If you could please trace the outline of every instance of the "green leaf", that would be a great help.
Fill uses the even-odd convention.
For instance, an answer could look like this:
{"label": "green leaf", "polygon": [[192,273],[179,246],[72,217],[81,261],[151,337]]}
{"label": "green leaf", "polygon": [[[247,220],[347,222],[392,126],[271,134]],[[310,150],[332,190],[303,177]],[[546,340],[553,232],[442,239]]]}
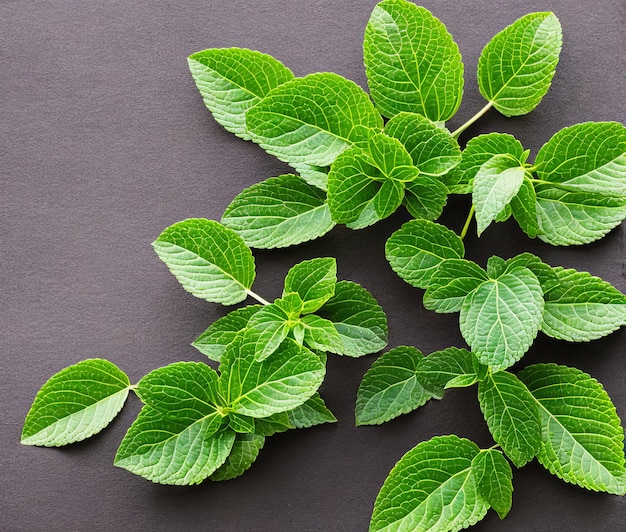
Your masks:
{"label": "green leaf", "polygon": [[485,271],[474,262],[463,259],[447,259],[442,262],[432,277],[423,299],[424,308],[441,313],[448,313],[460,311],[464,300],[468,295],[485,281],[489,279]]}
{"label": "green leaf", "polygon": [[381,131],[382,119],[365,92],[353,82],[333,73],[316,73],[287,82],[274,89],[260,102],[246,113],[246,124],[253,141],[259,144],[269,153],[286,162],[319,166],[329,166],[341,152],[356,142],[367,140],[371,130]]}
{"label": "green leaf", "polygon": [[468,141],[462,153],[461,162],[447,174],[443,178],[444,182],[453,193],[465,194],[472,193],[473,181],[481,166],[496,155],[508,154],[519,161],[521,165],[526,161],[523,145],[512,135],[500,133],[490,133],[477,136]]}
{"label": "green leaf", "polygon": [[535,190],[531,182],[525,177],[516,196],[512,198],[510,205],[512,214],[522,230],[531,238],[536,238],[539,234],[539,224],[537,214],[537,199]]}
{"label": "green leaf", "polygon": [[255,263],[251,252],[239,235],[215,221],[196,218],[182,221],[166,228],[152,245],[158,256],[168,267],[185,289],[197,297],[213,302],[230,305],[243,301],[247,296],[255,277]]}
{"label": "green leaf", "polygon": [[309,184],[324,191],[327,191],[327,183],[329,167],[324,167],[306,164],[304,163],[292,163],[289,165],[296,170],[303,180],[304,180]]}
{"label": "green leaf", "polygon": [[235,437],[235,432],[228,430],[215,431],[215,418],[211,416],[201,417],[194,421],[163,416],[161,412],[149,406],[144,406],[122,441],[115,457],[114,465],[124,468],[155,483],[181,485],[198,484],[219,468],[226,460],[231,450]]}
{"label": "green leaf", "polygon": [[624,466],[624,432],[614,406],[601,384],[587,374],[577,369],[553,364],[537,364],[525,368],[519,375],[537,401],[540,409],[542,429],[542,447],[537,457],[540,463],[553,474],[566,481],[594,491],[601,491],[622,495],[626,494],[626,472]]}
{"label": "green leaf", "polygon": [[544,296],[551,290],[559,284],[559,280],[558,276],[552,267],[544,263],[538,256],[525,252],[509,259],[505,261],[502,273],[507,273],[521,266],[527,268],[535,274],[541,286]]}
{"label": "green leaf", "polygon": [[228,416],[228,427],[237,433],[250,434],[255,432],[255,420],[247,416],[239,415],[231,412]]}
{"label": "green leaf", "polygon": [[257,434],[237,434],[230,453],[225,461],[209,478],[213,481],[221,481],[230,480],[239,476],[249,469],[256,459],[265,442],[265,437]]}
{"label": "green leaf", "polygon": [[441,127],[422,115],[403,112],[394,116],[386,125],[384,130],[386,134],[399,140],[409,153],[414,165],[419,169],[420,173],[437,177],[442,176],[459,164],[462,159],[461,151],[457,141],[446,128]]}
{"label": "green leaf", "polygon": [[316,258],[304,261],[296,265],[290,269],[285,279],[283,295],[290,293],[298,293],[303,303],[303,308],[302,313],[308,314],[317,310],[333,296],[337,279],[337,271],[336,260],[333,258]]}
{"label": "green leaf", "polygon": [[[488,258],[486,270],[488,275],[490,279],[496,279],[501,276],[505,273],[507,273],[507,261],[497,256],[492,256]],[[520,264],[516,266],[525,266],[524,264]],[[512,271],[513,267],[508,270]]]}
{"label": "green leaf", "polygon": [[363,378],[358,390],[356,404],[356,425],[371,425],[380,424],[394,418],[412,411],[426,403],[433,396],[418,381],[416,373],[419,361],[423,358],[423,354],[413,347],[401,346],[381,355],[372,365]]}
{"label": "green leaf", "polygon": [[267,437],[279,433],[295,428],[297,428],[292,422],[290,418],[289,411],[275,414],[259,419],[254,419],[255,427],[255,434]]}
{"label": "green leaf", "polygon": [[384,0],[376,5],[366,27],[364,41],[364,58],[368,82],[373,99],[383,115],[390,118],[403,111],[419,113],[434,121],[445,122],[454,115],[460,105],[463,89],[463,65],[458,47],[442,23],[426,9],[404,0]]}
{"label": "green leaf", "polygon": [[302,404],[316,392],[324,378],[325,368],[319,357],[289,339],[285,340],[271,357],[262,362],[256,361],[255,345],[241,338],[231,345],[221,359],[226,363],[220,378],[220,392],[227,402],[229,409],[236,413],[255,418],[264,418],[276,413],[288,411]]}
{"label": "green leaf", "polygon": [[440,216],[447,202],[448,190],[446,186],[437,178],[424,175],[420,175],[420,177],[414,181],[406,184],[405,193],[403,204],[410,214],[415,218],[430,220],[435,220]]}
{"label": "green leaf", "polygon": [[234,341],[238,333],[246,328],[251,317],[261,309],[263,305],[250,305],[235,310],[223,317],[217,320],[206,329],[192,344],[198,350],[212,360],[219,362],[228,345]]}
{"label": "green leaf", "polygon": [[339,334],[342,345],[342,350],[341,354],[355,357],[377,352],[386,346],[388,329],[386,315],[375,299],[367,290],[356,283],[348,281],[341,281],[336,284],[335,294],[316,314],[331,321]]}
{"label": "green leaf", "polygon": [[465,349],[452,347],[434,352],[420,360],[417,370],[417,377],[420,383],[428,390],[441,397],[445,389],[471,386],[478,381],[480,376],[476,370],[483,372],[487,368],[479,368],[475,356]]}
{"label": "green leaf", "polygon": [[343,344],[339,333],[336,328],[334,323],[329,320],[320,317],[316,315],[307,315],[302,318],[300,322],[304,330],[304,336],[303,341],[306,346],[314,350],[327,351],[338,354],[342,354],[343,350]]}
{"label": "green leaf", "polygon": [[247,140],[250,138],[245,125],[245,112],[268,94],[270,90],[294,78],[292,72],[277,60],[270,56],[256,51],[238,48],[215,48],[198,52],[189,56],[188,63],[193,78],[206,106],[210,110],[217,122],[236,135]]}
{"label": "green leaf", "polygon": [[552,268],[558,279],[557,286],[545,294],[545,305],[541,327],[544,333],[554,338],[575,342],[589,341],[600,338],[609,334],[626,324],[626,296],[607,282],[586,272],[580,272],[572,269]]}
{"label": "green leaf", "polygon": [[239,234],[248,246],[261,249],[287,247],[321,237],[333,228],[335,224],[332,220],[325,195],[322,190],[307,183],[297,176],[287,174],[265,180],[246,189],[236,196],[223,214],[222,223]]}
{"label": "green leaf", "polygon": [[428,441],[421,443],[404,455],[394,467],[385,481],[377,497],[370,525],[370,532],[408,532],[420,530],[432,532],[456,531],[471,526],[483,518],[488,511],[489,505],[480,494],[472,467],[473,460],[480,452],[478,447],[472,442],[453,435],[435,437]]}
{"label": "green leaf", "polygon": [[460,317],[461,333],[482,364],[491,366],[494,371],[507,368],[520,359],[530,346],[536,336],[540,326],[544,302],[541,288],[536,276],[528,268],[520,267],[499,277],[485,282],[471,293],[463,302]]}
{"label": "green leaf", "polygon": [[504,519],[509,512],[512,505],[512,494],[513,490],[512,481],[512,471],[508,462],[500,451],[493,449],[483,450],[473,459],[472,466],[472,470],[478,485],[479,493],[484,499],[498,514],[500,519]]}
{"label": "green leaf", "polygon": [[309,428],[320,424],[337,422],[337,420],[333,414],[326,406],[319,393],[316,393],[304,403],[294,409],[287,412],[290,421],[294,428]]}
{"label": "green leaf", "polygon": [[443,226],[430,221],[417,219],[406,223],[387,240],[386,247],[386,257],[394,271],[404,280],[413,286],[420,288],[427,288],[434,274],[439,266],[444,260],[462,258],[464,254],[463,242],[455,233]]}
{"label": "green leaf", "polygon": [[519,165],[518,161],[507,155],[495,155],[481,166],[474,179],[472,198],[476,211],[477,230],[479,235],[494,221],[517,194],[523,182],[525,174],[525,169]]}
{"label": "green leaf", "polygon": [[515,375],[505,371],[494,373],[489,373],[479,382],[478,395],[481,410],[493,437],[517,468],[521,467],[533,459],[541,447],[541,430],[539,413],[535,400],[526,387]]}
{"label": "green leaf", "polygon": [[527,14],[499,33],[486,45],[479,58],[477,75],[480,92],[499,111],[506,116],[516,116],[525,114],[533,110],[540,102],[549,89],[558,61],[562,43],[561,26],[556,16],[549,12]]}
{"label": "green leaf", "polygon": [[66,368],[57,373],[48,380],[38,392],[24,422],[20,442],[26,445],[51,446],[60,446],[84,440],[104,429],[116,416],[123,406],[130,388],[129,378],[111,362],[101,359],[88,359]]}

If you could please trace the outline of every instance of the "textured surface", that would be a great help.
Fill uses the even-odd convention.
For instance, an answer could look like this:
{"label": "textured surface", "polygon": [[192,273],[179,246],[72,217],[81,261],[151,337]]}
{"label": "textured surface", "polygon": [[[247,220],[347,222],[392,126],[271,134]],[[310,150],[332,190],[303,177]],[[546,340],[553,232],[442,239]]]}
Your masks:
{"label": "textured surface", "polygon": [[[19,445],[21,425],[38,388],[55,372],[86,357],[110,358],[135,382],[154,368],[177,360],[207,360],[188,344],[228,309],[196,299],[184,291],[149,246],[169,224],[194,216],[219,219],[228,203],[245,187],[291,170],[252,144],[239,140],[211,119],[189,73],[185,57],[210,46],[244,46],[274,55],[297,74],[333,70],[366,87],[360,43],[374,0],[297,2],[282,0],[226,2],[214,0],[0,1],[3,136],[0,203],[2,300],[0,373],[2,474],[0,529],[14,532],[219,530],[225,532],[365,532],[376,495],[393,464],[419,441],[454,431],[484,446],[493,445],[472,389],[451,389],[444,398],[380,427],[354,427],[354,402],[359,383],[376,356],[357,359],[329,356],[329,371],[321,393],[339,423],[269,437],[254,466],[239,479],[190,488],[159,487],[112,465],[115,451],[140,406],[132,396],[118,419],[92,440],[57,451]],[[561,19],[565,46],[550,90],[535,112],[511,121],[491,111],[467,133],[510,132],[534,153],[561,127],[590,120],[626,120],[624,13],[622,1],[432,0],[423,4],[445,23],[459,45],[466,65],[465,96],[452,130],[485,104],[475,84],[475,60],[490,37],[527,12],[553,9]],[[399,214],[369,229],[356,232],[337,227],[322,239],[288,250],[255,252],[258,272],[255,289],[267,299],[279,298],[285,273],[294,263],[317,256],[338,256],[339,278],[354,280],[371,290],[389,314],[390,346],[413,344],[425,353],[464,343],[458,331],[458,317],[423,310],[420,291],[398,278],[384,258],[384,240],[407,219]],[[618,532],[626,520],[626,499],[589,492],[564,483],[533,463],[514,471],[514,506],[504,522],[492,511],[473,530],[480,532],[525,532],[529,530]],[[525,250],[538,254],[550,264],[589,271],[626,291],[624,227],[588,247],[556,248],[526,238],[513,221],[495,225],[477,242],[471,230],[466,241],[468,257],[483,266],[492,253],[507,258]],[[522,363],[555,361],[580,367],[604,384],[622,418],[626,417],[626,330],[587,344],[567,344],[540,336]],[[470,204],[454,198],[444,212],[445,221],[460,231]]]}

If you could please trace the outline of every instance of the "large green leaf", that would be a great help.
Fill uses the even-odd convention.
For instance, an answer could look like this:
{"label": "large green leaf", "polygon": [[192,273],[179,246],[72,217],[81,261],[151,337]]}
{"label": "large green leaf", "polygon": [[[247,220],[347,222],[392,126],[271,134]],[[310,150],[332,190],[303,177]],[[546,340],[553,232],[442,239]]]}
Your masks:
{"label": "large green leaf", "polygon": [[253,464],[257,457],[265,442],[265,437],[257,434],[237,434],[229,455],[224,463],[210,476],[210,480],[215,481],[221,481],[233,479],[243,474]]}
{"label": "large green leaf", "polygon": [[291,246],[320,237],[330,231],[334,226],[326,200],[326,195],[318,188],[309,184],[297,176],[287,174],[265,180],[246,189],[237,195],[225,211],[221,221],[227,227],[237,232],[250,247],[259,248],[274,248]]}
{"label": "large green leaf", "polygon": [[495,449],[483,450],[473,459],[472,468],[478,487],[480,494],[484,499],[498,514],[501,519],[504,519],[510,510],[512,503],[512,492],[513,492],[511,467],[500,451]]}
{"label": "large green leaf", "polygon": [[320,358],[308,350],[298,345],[290,339],[286,339],[270,357],[262,362],[256,361],[255,344],[248,342],[243,335],[228,348],[222,357],[223,368],[219,383],[221,393],[228,405],[229,409],[236,413],[255,418],[263,418],[278,413],[288,411],[302,404],[316,392],[323,380],[325,372],[325,367]]}
{"label": "large green leaf", "polygon": [[248,109],[256,104],[274,88],[294,78],[291,71],[277,60],[270,56],[256,51],[238,48],[215,48],[198,52],[189,56],[188,61],[190,70],[197,87],[203,98],[206,106],[210,110],[217,122],[224,126],[227,130],[245,139],[249,139],[245,124],[245,114]]}
{"label": "large green leaf", "polygon": [[480,92],[495,108],[506,116],[523,115],[533,110],[540,102],[549,88],[558,62],[562,42],[561,27],[556,16],[551,12],[530,13],[519,19],[499,33],[485,46],[479,58],[477,75]]}
{"label": "large green leaf", "polygon": [[463,89],[463,66],[458,47],[442,23],[426,9],[404,0],[382,0],[374,9],[365,30],[364,45],[364,57],[368,82],[374,101],[383,114],[389,118],[403,111],[418,113],[434,121],[445,122],[454,115],[460,105]]}
{"label": "large green leaf", "polygon": [[456,531],[471,526],[484,517],[490,507],[480,494],[472,466],[473,459],[481,452],[473,442],[453,435],[436,437],[421,443],[404,455],[394,467],[385,481],[376,499],[370,525],[370,532],[412,532],[417,531],[442,532]]}
{"label": "large green leaf", "polygon": [[482,364],[489,365],[495,370],[507,368],[521,358],[530,346],[536,336],[540,326],[544,303],[542,291],[536,276],[526,267],[518,267],[496,279],[492,279],[485,282],[471,293],[463,302],[460,317],[461,333]]}
{"label": "large green leaf", "polygon": [[540,463],[553,474],[566,481],[594,491],[602,491],[622,495],[626,494],[626,471],[624,465],[624,432],[614,406],[601,384],[587,374],[577,369],[553,364],[537,364],[528,367],[518,374],[537,401],[541,415],[542,433],[542,446],[537,457]]}
{"label": "large green leaf", "polygon": [[152,245],[159,257],[176,277],[185,289],[197,297],[226,305],[230,305],[243,301],[247,296],[255,277],[255,263],[251,252],[239,235],[233,231],[212,220],[194,218],[179,222],[165,229]]}
{"label": "large green leaf", "polygon": [[114,419],[123,406],[130,388],[130,383],[126,374],[109,361],[101,359],[88,359],[63,369],[48,380],[38,392],[24,422],[20,442],[27,445],[52,446],[60,446],[83,440],[101,431]]}
{"label": "large green leaf", "polygon": [[558,279],[558,285],[545,294],[545,305],[541,327],[543,332],[554,338],[575,342],[594,340],[607,335],[626,324],[626,296],[607,282],[586,272],[580,272],[572,269],[552,268]]}
{"label": "large green leaf", "polygon": [[425,404],[432,396],[419,382],[416,372],[419,362],[423,357],[423,353],[412,347],[402,346],[391,350],[379,357],[365,374],[358,390],[356,404],[356,425],[363,425],[381,424],[400,415],[408,413]]}
{"label": "large green leaf", "polygon": [[371,130],[381,131],[382,119],[365,92],[353,82],[333,73],[315,73],[288,82],[274,89],[260,102],[246,113],[246,125],[253,141],[257,142],[269,153],[284,161],[324,167],[330,165],[341,152],[356,142],[367,140]]}
{"label": "large green leaf", "polygon": [[492,436],[516,467],[521,467],[534,458],[539,450],[541,443],[541,432],[539,412],[535,400],[526,387],[515,375],[505,371],[494,373],[489,373],[479,382],[478,395],[480,406]]}
{"label": "large green leaf", "polygon": [[376,300],[367,290],[356,283],[348,281],[339,281],[335,287],[335,294],[316,314],[332,322],[339,335],[342,346],[341,354],[356,357],[376,352],[384,348],[387,344],[387,336],[388,330],[386,314],[378,304]]}
{"label": "large green leaf", "polygon": [[430,221],[417,219],[406,223],[387,240],[386,247],[386,257],[394,271],[406,282],[418,288],[427,288],[434,274],[439,266],[444,260],[462,258],[464,254],[464,248],[462,240],[453,232],[444,226]]}
{"label": "large green leaf", "polygon": [[441,313],[448,313],[460,311],[464,300],[473,290],[489,279],[485,271],[474,262],[463,259],[447,259],[442,262],[432,277],[422,300],[425,308]]}
{"label": "large green leaf", "polygon": [[156,483],[182,485],[196,484],[200,483],[220,467],[228,457],[235,439],[235,432],[228,430],[216,430],[216,416],[202,416],[194,421],[189,418],[166,417],[159,411],[149,406],[144,406],[124,437],[117,451],[114,464]]}

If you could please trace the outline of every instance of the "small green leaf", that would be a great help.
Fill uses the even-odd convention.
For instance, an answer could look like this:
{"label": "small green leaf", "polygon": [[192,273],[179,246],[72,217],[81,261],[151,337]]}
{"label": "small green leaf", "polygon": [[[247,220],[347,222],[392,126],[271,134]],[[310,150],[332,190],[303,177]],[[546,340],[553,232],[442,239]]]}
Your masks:
{"label": "small green leaf", "polygon": [[230,413],[228,417],[228,427],[234,431],[240,434],[250,434],[255,432],[255,420],[252,418],[234,413]]}
{"label": "small green leaf", "polygon": [[255,425],[255,434],[267,437],[279,433],[295,428],[297,428],[292,422],[289,414],[290,411],[273,414],[267,417],[254,419]]}
{"label": "small green leaf", "polygon": [[480,92],[499,111],[506,116],[516,116],[528,113],[536,107],[549,89],[558,61],[562,43],[561,26],[556,16],[549,12],[527,14],[519,19],[499,33],[485,46],[479,58],[477,75]]}
{"label": "small green leaf", "polygon": [[230,305],[243,301],[247,296],[255,277],[255,268],[254,259],[251,252],[239,235],[215,221],[196,218],[182,221],[167,228],[152,245],[159,257],[168,267],[187,291],[200,298],[213,302]]}
{"label": "small green leaf", "polygon": [[307,314],[316,311],[334,295],[335,286],[337,281],[337,271],[336,260],[333,258],[317,258],[305,261],[296,265],[290,269],[285,279],[283,295],[290,293],[298,293],[303,303],[303,308],[302,313]]}
{"label": "small green leaf", "polygon": [[471,526],[483,518],[489,509],[489,504],[482,498],[472,467],[472,462],[479,453],[479,449],[473,442],[453,435],[435,437],[428,441],[421,443],[404,455],[394,467],[385,481],[377,497],[370,525],[370,532],[408,532],[420,530],[432,532],[454,531]]}
{"label": "small green leaf", "polygon": [[301,323],[304,329],[304,334],[303,343],[312,350],[326,351],[338,354],[342,354],[343,350],[343,344],[339,333],[336,328],[334,323],[317,315],[308,315],[301,319]]}
{"label": "small green leaf", "polygon": [[333,228],[335,224],[332,220],[325,195],[322,190],[307,183],[297,176],[287,174],[265,180],[246,189],[236,196],[223,214],[222,223],[239,234],[248,246],[261,249],[287,247],[321,237]]}
{"label": "small green leaf", "polygon": [[480,495],[484,498],[487,503],[498,513],[500,519],[504,519],[509,512],[512,505],[512,494],[513,490],[512,481],[512,471],[510,465],[501,452],[495,449],[481,450],[479,454],[473,459],[472,466],[472,470],[477,482]]}
{"label": "small green leaf", "polygon": [[588,489],[622,495],[626,494],[626,471],[624,465],[624,432],[614,406],[601,384],[587,374],[577,369],[553,364],[537,364],[528,367],[518,374],[538,403],[541,416],[542,434],[542,446],[537,457],[540,463],[553,474],[566,481]]}
{"label": "small green leaf", "polygon": [[523,182],[525,174],[525,169],[519,165],[518,161],[507,155],[495,155],[481,166],[474,178],[472,198],[476,211],[477,230],[479,235],[494,221],[517,194]]}
{"label": "small green leaf", "polygon": [[492,367],[494,371],[507,368],[520,359],[531,345],[539,330],[544,302],[541,287],[537,278],[528,268],[518,267],[496,279],[492,279],[485,282],[471,293],[463,302],[460,317],[461,333],[481,363]]}
{"label": "small green leaf", "polygon": [[464,300],[469,294],[489,278],[484,270],[474,262],[463,259],[447,259],[442,262],[432,277],[423,299],[424,308],[441,313],[448,313],[460,311]]}
{"label": "small green leaf", "polygon": [[462,258],[464,254],[463,242],[455,233],[443,226],[427,220],[414,220],[406,223],[389,238],[386,244],[386,257],[394,271],[404,280],[413,286],[420,288],[427,288],[434,274],[439,266],[444,260]]}
{"label": "small green leaf", "polygon": [[521,467],[534,458],[541,445],[541,432],[539,412],[535,400],[526,387],[515,375],[505,371],[494,373],[489,373],[479,382],[478,395],[480,406],[490,431],[494,439],[500,446],[517,468]]}
{"label": "small green leaf", "polygon": [[478,364],[473,354],[465,349],[451,347],[446,349],[434,352],[420,360],[417,370],[417,377],[420,383],[428,390],[441,397],[445,389],[471,386],[478,381],[479,377],[476,370]]}
{"label": "small green leaf", "polygon": [[294,78],[292,72],[277,60],[270,56],[259,52],[240,48],[214,48],[192,54],[188,59],[189,68],[197,87],[203,98],[206,105],[218,123],[234,134],[247,140],[250,138],[245,127],[245,112],[268,94],[270,90]]}
{"label": "small green leaf", "polygon": [[530,180],[525,178],[522,183],[516,196],[512,198],[510,205],[512,214],[522,230],[531,238],[536,238],[539,234],[539,224],[537,214],[537,200],[535,190]]}
{"label": "small green leaf", "polygon": [[241,475],[248,469],[249,469],[256,459],[265,442],[265,437],[257,434],[237,434],[230,453],[225,461],[209,478],[213,481],[223,481],[232,479]]}
{"label": "small green leaf", "polygon": [[84,440],[101,431],[114,419],[123,406],[128,395],[130,384],[128,377],[111,362],[101,359],[88,359],[63,369],[50,378],[38,392],[24,422],[20,442],[26,445],[51,446],[60,446]]}
{"label": "small green leaf", "polygon": [[333,73],[315,73],[285,83],[274,89],[260,102],[246,113],[246,125],[253,140],[271,154],[286,162],[319,166],[329,166],[339,154],[354,143],[366,140],[371,130],[382,131],[382,119],[365,92],[353,82]]}
{"label": "small green leaf", "polygon": [[626,296],[607,282],[586,272],[581,272],[571,269],[558,267],[551,270],[557,275],[558,285],[545,294],[545,305],[541,327],[544,333],[554,338],[575,342],[595,340],[611,333],[620,327],[626,324]]}
{"label": "small green leaf", "polygon": [[341,281],[336,284],[334,296],[316,313],[333,323],[340,337],[342,348],[341,354],[354,357],[358,357],[379,351],[387,345],[387,337],[388,329],[386,315],[375,299],[367,290],[356,283],[348,281]]}
{"label": "small green leaf", "polygon": [[304,403],[294,409],[287,412],[290,421],[294,428],[309,428],[320,424],[337,422],[337,420],[333,414],[326,406],[319,393],[316,393]]}
{"label": "small green leaf", "polygon": [[415,218],[430,220],[435,220],[440,216],[447,202],[448,190],[446,186],[437,178],[426,175],[421,175],[414,181],[406,184],[404,193],[405,195],[403,204],[409,213]]}
{"label": "small green leaf", "polygon": [[[488,258],[486,270],[488,275],[490,279],[496,279],[506,273],[507,269],[507,262],[500,257],[496,256],[492,256]],[[525,266],[521,264],[517,266]],[[509,271],[513,270],[511,268]]]}
{"label": "small green leaf", "polygon": [[419,113],[434,121],[446,121],[454,115],[460,105],[463,89],[463,66],[458,47],[442,23],[426,9],[404,0],[384,0],[376,5],[366,27],[364,41],[364,57],[368,82],[374,101],[383,114],[389,118],[403,111]]}
{"label": "small green leaf", "polygon": [[370,425],[381,424],[400,415],[411,412],[426,403],[433,395],[423,388],[416,375],[418,364],[423,357],[422,353],[413,347],[401,346],[381,355],[372,365],[363,378],[358,390],[356,404],[356,425]]}
{"label": "small green leaf", "polygon": [[209,416],[201,417],[192,422],[187,418],[179,420],[173,417],[164,417],[161,412],[145,405],[129,429],[121,443],[116,454],[114,465],[124,468],[155,483],[181,485],[198,484],[219,468],[226,460],[231,450],[235,437],[235,432],[228,430],[215,431],[215,417]]}
{"label": "small green leaf", "polygon": [[262,308],[262,305],[251,305],[234,310],[223,317],[217,320],[206,329],[192,344],[198,350],[212,360],[219,362],[221,357],[228,345],[234,341],[238,333],[246,328],[251,317]]}

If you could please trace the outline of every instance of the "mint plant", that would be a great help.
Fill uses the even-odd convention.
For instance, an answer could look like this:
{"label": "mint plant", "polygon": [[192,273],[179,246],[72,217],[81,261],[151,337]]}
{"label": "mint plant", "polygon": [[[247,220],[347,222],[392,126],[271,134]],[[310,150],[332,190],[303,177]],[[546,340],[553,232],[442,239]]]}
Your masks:
{"label": "mint plant", "polygon": [[[444,396],[447,388],[477,386],[477,400],[495,444],[485,450],[459,435],[438,436],[409,450],[391,471],[374,503],[370,531],[453,531],[475,524],[492,508],[504,519],[511,507],[513,470],[535,459],[558,478],[590,490],[626,495],[624,431],[613,403],[597,380],[577,369],[549,363],[515,368],[540,333],[567,342],[586,342],[606,336],[626,324],[626,295],[591,273],[550,265],[529,252],[512,257],[492,256],[483,266],[466,258],[464,240],[474,219],[479,237],[493,224],[513,218],[527,236],[555,246],[583,245],[601,238],[626,219],[626,128],[618,122],[590,122],[568,126],[549,138],[534,158],[511,133],[492,132],[459,144],[460,135],[492,108],[508,117],[533,112],[550,87],[562,45],[561,26],[554,13],[530,13],[501,31],[484,47],[477,65],[478,87],[487,104],[453,132],[445,126],[462,105],[464,64],[458,47],[444,25],[428,11],[406,0],[384,0],[375,7],[365,29],[363,52],[369,92],[335,73],[314,73],[298,78],[281,62],[261,52],[237,48],[203,50],[189,57],[190,71],[209,111],[230,133],[255,143],[293,168],[293,173],[272,177],[243,191],[226,207],[222,220],[188,219],[165,229],[153,244],[155,251],[189,293],[211,302],[234,306],[250,298],[257,303],[239,307],[212,324],[192,344],[215,365],[181,361],[152,371],[133,386],[123,372],[105,360],[88,360],[59,372],[42,387],[25,421],[22,438],[24,444],[52,446],[80,441],[103,429],[121,409],[131,389],[145,405],[118,448],[115,464],[161,484],[195,484],[205,479],[224,480],[240,475],[254,462],[267,437],[279,431],[336,421],[319,394],[327,353],[357,357],[381,351],[387,344],[386,314],[366,289],[351,281],[338,281],[333,257],[314,258],[295,265],[286,276],[281,297],[271,302],[252,291],[256,268],[251,248],[282,248],[321,237],[339,223],[359,231],[404,208],[414,218],[395,231],[385,244],[386,258],[396,275],[423,293],[424,308],[440,313],[459,313],[459,328],[467,347],[450,347],[425,356],[414,346],[398,346],[382,354],[365,374],[356,399],[356,425],[382,424]],[[471,206],[464,226],[456,231],[437,222],[450,194],[471,195]]]}

